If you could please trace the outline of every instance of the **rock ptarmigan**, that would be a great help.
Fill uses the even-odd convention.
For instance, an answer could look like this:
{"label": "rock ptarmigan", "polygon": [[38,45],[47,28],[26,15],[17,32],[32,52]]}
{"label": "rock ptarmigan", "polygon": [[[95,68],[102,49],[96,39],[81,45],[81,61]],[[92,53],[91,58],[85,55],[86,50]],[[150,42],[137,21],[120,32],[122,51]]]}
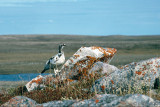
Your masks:
{"label": "rock ptarmigan", "polygon": [[45,72],[46,70],[53,69],[55,74],[57,74],[59,71],[57,67],[62,65],[65,61],[65,56],[63,51],[61,50],[67,45],[63,44],[60,44],[59,47],[58,54],[57,54],[54,56],[53,56],[47,61],[43,70],[41,73],[41,74]]}

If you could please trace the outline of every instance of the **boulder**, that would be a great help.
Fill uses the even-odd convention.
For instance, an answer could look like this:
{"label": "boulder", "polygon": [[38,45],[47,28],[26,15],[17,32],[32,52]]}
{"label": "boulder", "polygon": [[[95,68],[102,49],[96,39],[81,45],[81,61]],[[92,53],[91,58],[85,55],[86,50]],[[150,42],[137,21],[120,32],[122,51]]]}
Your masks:
{"label": "boulder", "polygon": [[125,107],[129,107],[132,106],[130,107],[137,106],[135,107],[143,106],[141,107],[148,106],[160,106],[160,101],[156,100],[154,100],[151,98],[147,96],[139,94],[135,94],[131,95],[133,94],[122,96],[118,96],[110,94],[100,94],[102,95],[98,95],[91,99],[87,100],[80,101],[73,104],[72,105],[72,106],[77,107],[85,107],[87,106],[96,107],[94,106],[98,107],[102,107],[100,106],[107,107],[121,107],[121,106]]}
{"label": "boulder", "polygon": [[99,73],[103,75],[108,75],[117,70],[120,70],[118,68],[113,65],[111,65],[107,63],[100,62],[96,62],[93,66],[89,71],[89,74]]}
{"label": "boulder", "polygon": [[101,78],[95,81],[95,83],[92,88],[92,91],[95,91],[95,88],[97,92],[101,92],[114,93],[120,94],[122,92],[130,93],[141,92],[143,88],[143,90],[144,90],[148,88],[151,89],[155,87],[154,85],[156,81],[156,84],[159,84],[157,78],[159,78],[160,76],[160,58],[152,58],[152,59],[141,61],[136,63],[136,62],[131,63],[124,66],[120,69],[116,69],[109,75],[104,76]]}
{"label": "boulder", "polygon": [[15,97],[14,97],[4,104],[3,103],[2,107],[35,107],[37,105],[36,101],[33,100],[29,98],[22,96],[17,96]]}
{"label": "boulder", "polygon": [[139,94],[131,94],[123,96],[118,96],[110,94],[100,94],[102,95],[97,95],[94,97],[90,99],[86,100],[71,100],[53,101],[49,102],[40,104],[36,103],[37,102],[29,98],[22,96],[17,96],[9,100],[9,101],[2,105],[2,107],[12,107],[10,106],[19,107],[25,107],[23,106],[29,107],[33,107],[31,106],[38,107],[53,107],[62,106],[66,107],[70,106],[77,107],[95,106],[99,107],[100,106],[108,107],[117,106],[115,107],[124,106],[155,106],[153,107],[158,106],[156,107],[160,106],[160,101],[156,100],[153,99],[147,96]]}
{"label": "boulder", "polygon": [[56,83],[55,84],[58,83],[58,77],[57,79],[54,75],[50,74],[50,75],[43,76],[39,75],[31,80],[31,81],[26,84],[25,87],[27,90],[26,91],[30,92],[30,91],[43,89],[47,86],[51,86],[55,85],[52,83]]}
{"label": "boulder", "polygon": [[62,67],[60,74],[61,74],[62,79],[67,78],[75,80],[79,80],[80,78],[87,77],[89,73],[88,72],[94,65],[97,62],[109,63],[115,54],[117,50],[114,48],[105,48],[93,46],[91,47],[82,47],[71,57],[70,57]]}

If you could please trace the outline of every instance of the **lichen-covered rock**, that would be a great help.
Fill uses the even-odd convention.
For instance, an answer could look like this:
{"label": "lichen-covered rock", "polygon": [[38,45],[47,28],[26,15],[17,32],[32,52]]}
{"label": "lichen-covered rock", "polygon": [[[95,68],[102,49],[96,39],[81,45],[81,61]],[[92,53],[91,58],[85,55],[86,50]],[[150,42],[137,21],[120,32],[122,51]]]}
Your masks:
{"label": "lichen-covered rock", "polygon": [[72,105],[72,104],[76,102],[75,100],[64,100],[62,101],[53,101],[41,104],[44,106],[42,107],[68,107]]}
{"label": "lichen-covered rock", "polygon": [[[118,68],[112,65],[106,63],[100,62],[96,62],[93,66],[89,71],[89,74],[93,73],[91,74],[95,73],[99,73],[103,75],[108,75],[117,70],[120,70]],[[101,72],[96,72],[99,71]]]}
{"label": "lichen-covered rock", "polygon": [[123,69],[116,70],[112,73],[101,78],[96,81],[95,80],[95,85],[93,85],[92,90],[93,92],[96,87],[96,91],[101,92],[111,92],[120,93],[126,91],[131,93],[131,91],[135,92],[142,91],[141,89],[144,89],[148,87],[151,88],[155,87],[154,86],[155,79],[159,77],[160,75],[160,58],[154,58],[147,60],[136,63],[134,62],[126,65],[121,68]]}
{"label": "lichen-covered rock", "polygon": [[13,98],[9,100],[9,101],[2,105],[2,107],[35,107],[37,105],[36,101],[33,100],[29,98],[22,96],[17,96]]}
{"label": "lichen-covered rock", "polygon": [[102,95],[97,95],[93,98],[86,100],[71,100],[53,101],[41,104],[36,103],[35,101],[26,97],[22,96],[17,96],[9,100],[9,101],[2,105],[2,107],[13,107],[11,106],[18,107],[51,107],[69,107],[67,106],[76,107],[89,107],[87,106],[96,107],[94,106],[98,107],[102,106],[107,107],[111,107],[128,106],[139,106],[143,107],[146,106],[150,106],[159,107],[160,105],[160,101],[156,100],[153,99],[147,96],[139,94],[133,94],[122,96],[118,96],[110,94],[100,94]]}
{"label": "lichen-covered rock", "polygon": [[51,74],[49,75],[43,76],[39,75],[35,78],[34,78],[24,86],[26,87],[28,92],[35,90],[42,89],[46,87],[48,85],[53,85],[53,83],[56,83],[58,81],[57,78],[53,77],[55,76]]}
{"label": "lichen-covered rock", "polygon": [[41,88],[44,88],[46,86],[43,85],[42,87],[42,85],[44,81],[44,77],[40,75],[38,76],[37,77],[33,79],[25,85],[28,91],[35,90],[39,88],[37,87]]}
{"label": "lichen-covered rock", "polygon": [[98,95],[91,99],[77,102],[72,105],[72,106],[77,107],[83,107],[87,106],[96,107],[94,106],[99,107],[101,106],[106,107],[117,107],[124,106],[122,107],[126,106],[124,107],[128,106],[126,107],[132,106],[136,107],[138,106],[142,107],[151,106],[160,106],[160,101],[154,100],[153,99],[149,97],[144,95],[138,94],[131,95],[119,96],[108,94],[101,94],[103,95]]}
{"label": "lichen-covered rock", "polygon": [[83,76],[84,78],[84,76],[88,76],[88,71],[92,68],[95,63],[101,61],[99,62],[109,63],[113,57],[117,50],[113,48],[105,48],[93,46],[94,47],[81,47],[73,56],[69,58],[63,66],[61,70],[61,74],[62,78],[68,78],[72,79],[77,80]]}
{"label": "lichen-covered rock", "polygon": [[[30,91],[38,89],[42,89],[46,87],[46,84],[53,85],[53,86],[57,83],[61,81],[65,82],[63,81],[65,80],[70,82],[74,82],[80,78],[84,77],[82,76],[87,76],[91,73],[92,73],[94,69],[98,69],[99,64],[100,65],[103,65],[103,63],[100,63],[103,62],[108,63],[112,58],[116,52],[117,50],[113,48],[106,48],[98,47],[92,46],[94,47],[81,47],[73,56],[69,58],[63,66],[59,74],[55,77],[54,75],[42,76],[40,75],[33,79],[25,85],[28,91]],[[93,67],[95,67],[91,70],[92,71],[88,73],[88,71]],[[105,65],[105,67],[109,66],[111,65]],[[96,64],[96,62],[99,62],[99,63]],[[112,70],[108,71],[109,72]]]}

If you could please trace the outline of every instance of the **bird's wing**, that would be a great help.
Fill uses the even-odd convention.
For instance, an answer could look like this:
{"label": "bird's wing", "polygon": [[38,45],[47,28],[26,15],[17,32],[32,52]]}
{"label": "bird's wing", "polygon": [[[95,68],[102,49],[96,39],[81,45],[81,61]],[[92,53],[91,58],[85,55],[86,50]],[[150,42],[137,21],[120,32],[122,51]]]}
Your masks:
{"label": "bird's wing", "polygon": [[52,57],[48,60],[47,60],[45,65],[44,68],[44,70],[40,73],[43,73],[47,70],[51,68],[52,70],[53,66],[51,65],[49,64],[51,64],[53,59],[54,59],[54,56]]}
{"label": "bird's wing", "polygon": [[54,56],[52,56],[46,63],[46,64],[50,64],[51,62],[54,58]]}
{"label": "bird's wing", "polygon": [[50,60],[48,60],[47,62],[46,60],[46,65],[49,64],[50,64]]}
{"label": "bird's wing", "polygon": [[44,73],[46,70],[50,69],[50,58],[46,63],[44,67],[44,70],[40,73]]}

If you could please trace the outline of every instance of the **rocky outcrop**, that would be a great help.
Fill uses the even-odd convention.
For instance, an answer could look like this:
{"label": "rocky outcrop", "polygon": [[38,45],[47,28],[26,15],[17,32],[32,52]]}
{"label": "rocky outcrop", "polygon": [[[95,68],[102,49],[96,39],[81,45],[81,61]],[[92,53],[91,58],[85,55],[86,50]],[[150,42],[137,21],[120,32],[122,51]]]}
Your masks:
{"label": "rocky outcrop", "polygon": [[157,84],[159,84],[157,78],[159,78],[160,76],[160,58],[154,58],[147,60],[136,63],[135,62],[128,64],[124,66],[120,69],[115,69],[115,71],[108,76],[108,75],[101,78],[96,81],[95,80],[95,85],[93,85],[92,90],[93,92],[96,89],[97,92],[104,92],[111,93],[109,92],[120,93],[126,91],[131,93],[132,91],[135,92],[141,91],[141,89],[150,88],[154,88],[155,81],[157,81]]}
{"label": "rocky outcrop", "polygon": [[[65,81],[70,81],[79,80],[80,78],[84,78],[90,76],[91,73],[93,73],[93,69],[95,71],[99,71],[94,69],[99,69],[98,68],[98,66],[102,65],[105,63],[109,63],[113,57],[117,50],[113,48],[106,48],[98,47],[92,46],[94,47],[82,47],[71,57],[70,57],[62,67],[62,68],[60,71],[59,75],[55,77],[54,73],[53,75],[42,76],[40,75],[33,79],[25,85],[25,86],[29,92],[30,91],[38,89],[42,89],[48,85],[56,86],[54,85],[58,83],[58,82]],[[111,65],[105,65],[103,69],[107,69],[106,67]],[[109,70],[110,73],[113,70]],[[90,71],[90,72],[87,71],[91,70]]]}
{"label": "rocky outcrop", "polygon": [[96,95],[94,98],[86,100],[71,100],[53,101],[41,104],[35,103],[37,102],[33,100],[23,96],[17,96],[9,100],[9,101],[2,105],[2,107],[34,107],[49,107],[66,106],[64,107],[71,106],[75,107],[96,106],[102,106],[106,107],[117,106],[115,107],[124,106],[152,106],[156,107],[160,106],[160,101],[156,100],[153,99],[147,96],[139,94],[133,94],[123,96],[119,96],[108,94],[104,94],[100,95]]}
{"label": "rocky outcrop", "polygon": [[108,107],[121,107],[121,106],[125,107],[128,106],[126,107],[133,106],[144,106],[142,107],[149,106],[160,106],[160,101],[154,100],[151,98],[147,96],[139,94],[128,95],[122,96],[118,96],[110,94],[101,94],[103,95],[98,95],[96,96],[92,99],[77,102],[73,104],[71,105],[75,107],[80,107],[84,106],[82,107],[88,106],[95,107],[93,106],[101,107],[99,106]]}
{"label": "rocky outcrop", "polygon": [[88,71],[93,67],[96,62],[98,62],[109,63],[115,54],[117,50],[113,48],[105,48],[93,46],[94,47],[81,47],[73,56],[69,58],[63,66],[61,70],[61,74],[62,78],[67,78],[75,80],[79,80],[81,78],[89,76],[89,72]]}

